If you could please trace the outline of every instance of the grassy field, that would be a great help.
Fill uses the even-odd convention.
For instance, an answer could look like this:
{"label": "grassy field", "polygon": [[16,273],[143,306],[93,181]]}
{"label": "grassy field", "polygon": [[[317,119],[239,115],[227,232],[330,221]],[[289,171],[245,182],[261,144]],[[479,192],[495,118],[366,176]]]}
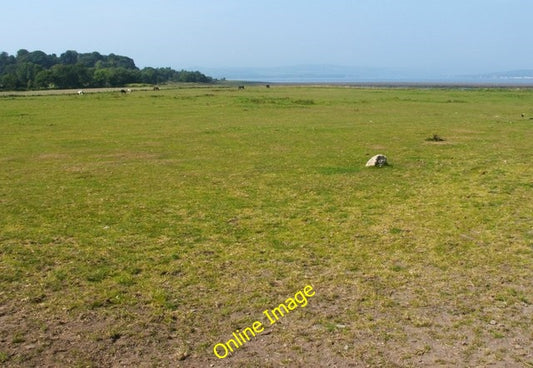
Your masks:
{"label": "grassy field", "polygon": [[[131,367],[423,367],[533,367],[533,89],[369,89],[334,87],[248,87],[244,90],[214,86],[130,93],[10,97],[0,99],[0,366]],[[251,325],[260,320],[266,329],[222,360],[215,356],[213,346],[231,340],[233,332]],[[274,309],[309,284],[317,293],[271,326],[262,311]],[[367,159],[380,152],[388,156],[390,167],[364,168]],[[445,141],[426,141],[436,133]]]}

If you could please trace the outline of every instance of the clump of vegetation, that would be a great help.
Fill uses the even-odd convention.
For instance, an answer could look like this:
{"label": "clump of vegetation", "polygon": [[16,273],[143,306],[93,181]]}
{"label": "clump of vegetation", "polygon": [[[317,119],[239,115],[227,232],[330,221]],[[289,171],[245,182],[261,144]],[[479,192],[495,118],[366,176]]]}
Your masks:
{"label": "clump of vegetation", "polygon": [[8,354],[4,352],[0,352],[0,363],[6,363],[9,358]]}
{"label": "clump of vegetation", "polygon": [[431,137],[426,138],[426,141],[439,142],[445,141],[445,139],[436,134],[432,134],[434,135]]}
{"label": "clump of vegetation", "polygon": [[287,97],[245,97],[238,99],[242,102],[246,104],[261,105],[273,105],[281,107],[285,106],[306,105],[315,105],[315,101],[312,99],[298,99]]}
{"label": "clump of vegetation", "polygon": [[66,89],[72,88],[107,87],[118,87],[133,83],[158,84],[169,82],[179,82],[212,83],[213,79],[197,71],[177,71],[170,68],[157,68],[147,67],[140,69],[135,66],[134,60],[128,57],[113,54],[103,55],[97,52],[87,53],[81,53],[71,50],[66,51],[58,57],[54,54],[49,55],[40,50],[31,52],[21,48],[15,57],[5,52],[0,53],[0,90]]}

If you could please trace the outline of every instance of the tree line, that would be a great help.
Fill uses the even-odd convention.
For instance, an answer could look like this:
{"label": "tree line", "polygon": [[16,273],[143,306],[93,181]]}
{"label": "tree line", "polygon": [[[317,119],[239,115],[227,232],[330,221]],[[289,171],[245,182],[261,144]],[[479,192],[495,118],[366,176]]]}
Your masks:
{"label": "tree line", "polygon": [[108,87],[118,87],[133,83],[154,84],[160,84],[168,82],[179,82],[212,83],[214,79],[196,71],[177,71],[171,68],[157,68],[147,67],[140,69],[135,66],[134,60],[128,57],[113,54],[103,55],[97,52],[87,53],[81,53],[71,50],[62,53],[59,57],[54,54],[47,54],[42,51],[29,51],[21,48],[16,55],[10,55],[6,52],[0,53],[0,90],[64,89],[73,88]]}

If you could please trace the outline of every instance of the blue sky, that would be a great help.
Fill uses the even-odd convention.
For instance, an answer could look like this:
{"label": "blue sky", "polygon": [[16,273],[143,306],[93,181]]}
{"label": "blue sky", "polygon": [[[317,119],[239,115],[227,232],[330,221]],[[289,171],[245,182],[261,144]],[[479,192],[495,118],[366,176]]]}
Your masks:
{"label": "blue sky", "polygon": [[93,0],[89,1],[61,0],[19,0],[3,3],[0,15],[0,50],[13,54],[21,48],[59,54],[68,49],[86,52],[115,53],[132,57],[138,66],[170,66],[175,68],[230,67],[266,67],[308,64],[325,64],[367,67],[404,67],[436,72],[471,73],[533,68],[533,0],[262,0],[153,0],[149,1],[127,0]]}

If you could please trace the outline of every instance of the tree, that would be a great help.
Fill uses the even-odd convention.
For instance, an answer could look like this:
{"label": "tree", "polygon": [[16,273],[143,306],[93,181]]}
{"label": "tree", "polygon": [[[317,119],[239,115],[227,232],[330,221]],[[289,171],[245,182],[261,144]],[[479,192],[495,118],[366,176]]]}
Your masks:
{"label": "tree", "polygon": [[36,74],[34,81],[34,85],[33,83],[34,88],[41,89],[51,88],[53,87],[52,76],[52,72],[49,70],[43,70]]}
{"label": "tree", "polygon": [[177,82],[201,83],[210,83],[214,80],[211,78],[206,76],[198,71],[193,72],[189,71],[181,70],[181,71],[177,73],[176,77],[173,80]]}
{"label": "tree", "polygon": [[17,51],[17,55],[16,56],[17,62],[22,62],[26,61],[24,59],[29,53],[29,51],[25,49],[21,49]]}
{"label": "tree", "polygon": [[77,51],[69,50],[59,56],[59,61],[61,64],[70,65],[76,64],[78,61],[78,55]]}
{"label": "tree", "polygon": [[98,63],[97,67],[104,68],[121,68],[138,70],[134,63],[133,59],[124,56],[116,55],[112,53],[102,59],[100,63]]}
{"label": "tree", "polygon": [[50,76],[50,80],[56,87],[62,89],[71,88],[90,87],[93,77],[89,70],[80,65],[71,65],[55,64],[50,70],[51,74]]}
{"label": "tree", "polygon": [[17,74],[12,73],[10,74],[4,74],[0,80],[0,84],[2,87],[2,89],[9,90],[14,90],[18,89],[18,79],[16,75]]}
{"label": "tree", "polygon": [[97,63],[98,62],[104,60],[104,56],[97,52],[91,52],[93,53],[88,53],[78,54],[78,63],[86,67],[95,67]]}
{"label": "tree", "polygon": [[46,69],[48,69],[57,63],[57,59],[56,55],[52,54],[53,55],[48,55],[42,51],[34,51],[29,53],[24,57],[25,61],[38,65]]}
{"label": "tree", "polygon": [[0,75],[2,75],[9,64],[10,65],[11,65],[16,63],[16,60],[14,56],[10,56],[8,53],[4,52],[3,51],[0,55]]}
{"label": "tree", "polygon": [[16,68],[16,74],[18,82],[17,83],[19,88],[30,89],[33,87],[33,82],[35,77],[43,68],[38,65],[34,64],[30,62],[23,62],[21,63],[17,63]]}
{"label": "tree", "polygon": [[182,82],[197,82],[204,83],[213,81],[213,79],[204,75],[200,72],[178,71],[168,67],[164,68],[146,68],[139,70],[135,65],[134,60],[128,57],[114,54],[102,55],[98,52],[86,53],[79,53],[73,50],[67,50],[58,57],[54,54],[47,55],[44,51],[37,50],[31,52],[25,49],[20,49],[14,57],[5,52],[0,53],[0,89],[11,89],[75,88],[96,87],[114,87],[123,86],[127,84],[140,82],[152,84],[159,84],[171,81]]}
{"label": "tree", "polygon": [[132,70],[124,68],[101,68],[94,71],[93,81],[95,82],[96,86],[103,87],[116,87],[123,86],[130,83],[136,83],[140,81],[140,73],[136,70]]}
{"label": "tree", "polygon": [[108,76],[108,70],[104,68],[97,68],[94,70],[93,79],[93,86],[96,87],[108,87],[108,81],[109,77]]}
{"label": "tree", "polygon": [[142,83],[153,84],[157,84],[159,83],[157,79],[157,70],[151,67],[146,67],[141,70],[140,77]]}

